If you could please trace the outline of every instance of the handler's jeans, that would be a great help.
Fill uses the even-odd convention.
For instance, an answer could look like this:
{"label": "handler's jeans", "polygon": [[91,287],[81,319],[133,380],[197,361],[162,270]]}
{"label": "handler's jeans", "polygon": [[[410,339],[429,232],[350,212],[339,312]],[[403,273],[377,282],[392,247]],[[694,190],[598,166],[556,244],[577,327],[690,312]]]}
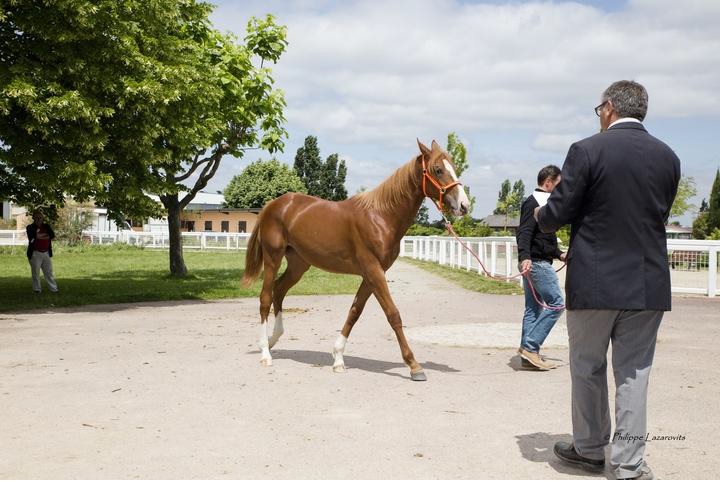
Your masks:
{"label": "handler's jeans", "polygon": [[[556,322],[562,314],[562,310],[553,310],[543,309],[535,300],[526,278],[524,276],[523,281],[525,296],[525,304],[521,340],[521,347],[528,351],[537,353]],[[560,306],[564,304],[564,300],[557,276],[552,264],[546,261],[533,261],[530,273],[532,283],[538,298],[548,306]]]}
{"label": "handler's jeans", "polygon": [[49,252],[42,252],[34,251],[31,258],[29,260],[31,268],[33,290],[36,292],[41,292],[41,286],[39,274],[41,268],[48,287],[51,292],[57,292],[58,288],[53,274],[52,261],[48,253]]}

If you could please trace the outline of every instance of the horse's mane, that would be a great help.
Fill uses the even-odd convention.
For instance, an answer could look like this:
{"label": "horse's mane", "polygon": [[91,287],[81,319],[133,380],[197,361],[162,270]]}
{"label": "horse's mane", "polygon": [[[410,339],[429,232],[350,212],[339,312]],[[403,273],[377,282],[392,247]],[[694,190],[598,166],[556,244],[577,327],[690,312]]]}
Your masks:
{"label": "horse's mane", "polygon": [[410,196],[411,196],[417,187],[415,170],[417,157],[414,157],[404,165],[397,169],[394,173],[373,189],[353,196],[353,198],[362,208],[375,210],[383,212],[391,211]]}

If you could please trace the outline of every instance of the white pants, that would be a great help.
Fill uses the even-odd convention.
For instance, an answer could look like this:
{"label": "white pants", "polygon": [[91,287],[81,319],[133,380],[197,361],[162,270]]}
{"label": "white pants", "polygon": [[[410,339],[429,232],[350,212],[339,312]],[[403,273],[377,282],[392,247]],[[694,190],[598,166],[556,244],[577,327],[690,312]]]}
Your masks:
{"label": "white pants", "polygon": [[49,252],[42,252],[34,251],[29,261],[31,268],[33,289],[36,293],[41,291],[41,286],[39,274],[41,268],[42,269],[43,275],[50,291],[53,292],[57,292],[58,288],[53,274],[52,261],[48,253]]}

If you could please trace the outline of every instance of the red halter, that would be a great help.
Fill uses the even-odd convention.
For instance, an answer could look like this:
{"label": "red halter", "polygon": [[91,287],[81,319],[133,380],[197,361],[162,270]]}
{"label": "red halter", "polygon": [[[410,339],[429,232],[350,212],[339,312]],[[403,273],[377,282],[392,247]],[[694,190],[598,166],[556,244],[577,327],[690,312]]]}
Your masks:
{"label": "red halter", "polygon": [[[462,183],[458,181],[454,181],[444,186],[441,185],[436,179],[429,175],[426,164],[425,157],[426,156],[422,155],[422,166],[423,178],[422,183],[423,191],[424,195],[432,200],[436,203],[441,212],[443,212],[443,198],[447,191],[456,186],[462,186]],[[428,180],[438,189],[439,193],[439,202],[437,202],[428,195],[426,189],[426,180]]]}

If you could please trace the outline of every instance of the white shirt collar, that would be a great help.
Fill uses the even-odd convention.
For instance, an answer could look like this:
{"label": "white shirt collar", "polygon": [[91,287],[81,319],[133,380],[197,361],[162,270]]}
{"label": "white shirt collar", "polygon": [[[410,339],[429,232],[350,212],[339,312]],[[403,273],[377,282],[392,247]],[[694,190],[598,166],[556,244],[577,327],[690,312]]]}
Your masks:
{"label": "white shirt collar", "polygon": [[625,118],[620,118],[615,121],[611,123],[608,129],[619,123],[626,122],[633,122],[640,123],[641,125],[641,121],[635,118],[629,117],[623,117]]}

